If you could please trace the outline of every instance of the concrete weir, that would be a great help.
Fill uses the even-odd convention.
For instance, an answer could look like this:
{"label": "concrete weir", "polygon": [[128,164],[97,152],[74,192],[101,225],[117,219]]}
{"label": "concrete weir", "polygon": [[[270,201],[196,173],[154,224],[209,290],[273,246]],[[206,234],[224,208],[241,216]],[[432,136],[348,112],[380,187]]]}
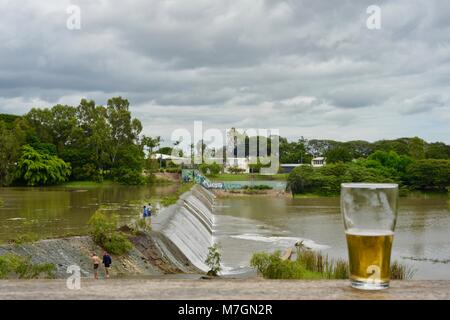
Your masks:
{"label": "concrete weir", "polygon": [[[212,242],[212,233],[214,222],[214,217],[212,213],[214,199],[214,195],[204,188],[197,185],[189,191],[183,194],[175,204],[163,209],[158,215],[152,217],[152,232],[138,235],[129,234],[129,238],[134,245],[133,249],[125,255],[119,256],[113,256],[112,274],[118,276],[160,276],[168,274],[199,274],[208,270],[204,262],[208,253],[208,248]],[[96,245],[89,236],[79,236],[66,238],[42,240],[33,243],[4,245],[0,246],[0,255],[11,253],[31,258],[33,263],[51,263],[56,265],[56,278],[67,278],[67,268],[72,265],[78,265],[81,269],[81,275],[85,277],[92,277],[92,264],[90,258],[94,251],[99,255],[103,254],[103,249]]]}
{"label": "concrete weir", "polygon": [[214,220],[213,209],[215,196],[210,191],[199,185],[195,185],[190,191],[182,195],[176,204],[167,208],[158,216],[154,218],[153,223],[154,229],[163,235],[181,251],[194,266],[204,272],[208,271],[208,267],[204,263],[208,253],[208,248],[213,244],[213,232]]}

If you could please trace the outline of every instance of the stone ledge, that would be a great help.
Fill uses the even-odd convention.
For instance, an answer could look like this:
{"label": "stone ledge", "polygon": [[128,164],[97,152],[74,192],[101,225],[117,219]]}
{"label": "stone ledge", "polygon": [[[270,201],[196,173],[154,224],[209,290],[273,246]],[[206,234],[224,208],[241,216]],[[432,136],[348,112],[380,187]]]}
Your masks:
{"label": "stone ledge", "polygon": [[253,299],[277,300],[318,299],[394,299],[406,300],[417,299],[424,300],[443,299],[450,300],[450,281],[392,281],[390,289],[379,291],[362,291],[349,287],[349,282],[344,280],[314,280],[310,281],[249,279],[245,280],[188,280],[166,279],[117,279],[101,280],[83,279],[81,290],[77,291],[67,290],[65,280],[6,280],[0,281],[0,299],[148,299],[152,300],[161,299],[195,299],[199,300],[220,299]]}

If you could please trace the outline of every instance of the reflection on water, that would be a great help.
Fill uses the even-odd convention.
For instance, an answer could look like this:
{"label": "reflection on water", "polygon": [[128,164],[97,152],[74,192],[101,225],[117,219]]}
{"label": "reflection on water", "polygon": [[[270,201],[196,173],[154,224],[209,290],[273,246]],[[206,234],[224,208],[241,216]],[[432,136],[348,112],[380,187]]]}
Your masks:
{"label": "reflection on water", "polygon": [[79,189],[58,187],[48,188],[0,188],[0,198],[5,202],[0,209],[0,240],[12,239],[23,233],[36,233],[43,237],[50,237],[59,236],[69,233],[85,233],[87,229],[86,223],[94,212],[102,205],[107,205],[109,212],[117,213],[124,220],[140,214],[142,201],[156,195],[168,195],[176,191],[177,185],[168,185],[163,187],[109,186],[98,188]]}
{"label": "reflection on water", "polygon": [[[220,214],[217,228],[220,232],[218,238],[223,248],[224,261],[227,265],[236,267],[248,264],[252,252],[265,250],[270,251],[286,248],[290,244],[282,241],[266,241],[272,237],[290,238],[294,239],[299,238],[312,240],[317,244],[330,247],[322,250],[333,257],[347,258],[347,251],[343,226],[341,218],[338,198],[314,198],[304,199],[249,197],[221,199],[216,211]],[[412,266],[416,269],[415,279],[450,279],[450,263],[436,263],[430,260],[450,260],[450,214],[448,210],[446,196],[432,195],[413,195],[415,196],[400,199],[399,208],[399,213],[393,250],[394,259]],[[239,229],[235,227],[238,221],[229,221],[229,217],[236,219],[242,218]],[[265,237],[260,241],[255,241],[255,236]],[[412,260],[408,258],[421,259],[430,259],[427,261]],[[248,234],[252,235],[254,239],[249,239]]]}

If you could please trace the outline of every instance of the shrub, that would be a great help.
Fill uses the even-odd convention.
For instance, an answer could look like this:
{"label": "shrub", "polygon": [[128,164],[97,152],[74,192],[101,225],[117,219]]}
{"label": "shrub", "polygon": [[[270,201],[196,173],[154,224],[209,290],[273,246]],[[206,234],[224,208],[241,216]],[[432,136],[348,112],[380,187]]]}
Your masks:
{"label": "shrub", "polygon": [[103,248],[108,252],[116,255],[120,255],[124,254],[128,252],[133,248],[132,244],[124,234],[120,232],[115,232],[111,234],[110,235],[110,236],[106,238],[102,245]]}
{"label": "shrub", "polygon": [[313,179],[314,177],[314,169],[309,166],[299,166],[294,169],[291,172],[288,176],[287,185],[287,189],[291,191],[292,194],[297,194],[309,192],[313,191],[314,187]]}
{"label": "shrub", "polygon": [[221,172],[222,168],[222,166],[221,165],[214,162],[215,163],[210,164],[209,166],[210,174],[214,176],[219,174]]}
{"label": "shrub", "polygon": [[276,252],[272,254],[262,253],[255,253],[250,261],[250,265],[255,268],[256,268],[259,274],[263,275],[264,278],[271,279],[321,279],[321,274],[307,270],[304,265],[296,261],[286,260],[282,260],[280,252],[276,250]]}
{"label": "shrub", "polygon": [[21,155],[17,162],[15,173],[16,180],[17,179],[24,182],[31,186],[38,185],[45,185],[61,183],[66,181],[69,177],[71,173],[71,165],[56,156],[50,155],[47,153],[41,153],[29,145],[26,145],[22,147]]}
{"label": "shrub", "polygon": [[182,170],[181,167],[169,167],[165,169],[165,172],[170,173],[181,173]]}
{"label": "shrub", "polygon": [[221,270],[221,264],[220,266],[221,260],[221,255],[219,251],[218,245],[215,243],[214,245],[208,248],[209,251],[205,263],[209,268],[208,275],[217,276],[218,274]]}
{"label": "shrub", "polygon": [[132,223],[131,228],[135,234],[142,233],[146,233],[151,231],[152,230],[151,225],[148,221],[150,220],[143,218],[139,218]]}
{"label": "shrub", "polygon": [[198,167],[201,173],[207,175],[205,174],[209,174],[209,165],[205,163],[203,163],[198,166],[200,167]]}
{"label": "shrub", "polygon": [[93,241],[110,253],[118,255],[125,254],[133,248],[132,244],[125,235],[117,230],[117,222],[118,218],[116,214],[108,218],[98,210],[90,219],[88,223],[90,227],[90,233],[93,239]]}
{"label": "shrub", "polygon": [[208,175],[215,176],[219,174],[221,170],[221,166],[215,162],[211,164],[203,163],[199,165],[199,169],[203,174]]}
{"label": "shrub", "polygon": [[244,188],[242,189],[251,190],[269,190],[273,189],[273,188],[267,185],[246,185],[242,187]]}
{"label": "shrub", "polygon": [[41,239],[40,238],[38,234],[34,233],[25,233],[27,234],[22,234],[13,239],[12,239],[8,242],[18,245],[28,243],[32,243],[37,241]]}
{"label": "shrub", "polygon": [[0,279],[10,278],[31,279],[37,278],[43,276],[49,278],[54,278],[55,265],[46,263],[44,264],[33,264],[30,258],[24,258],[20,256],[9,253],[0,257]]}
{"label": "shrub", "polygon": [[139,185],[144,184],[145,180],[143,176],[142,175],[140,170],[136,170],[124,167],[119,167],[121,168],[114,169],[112,170],[112,174],[118,182],[123,184],[130,185]]}
{"label": "shrub", "polygon": [[406,280],[411,280],[415,272],[415,270],[405,265],[400,264],[396,261],[394,261],[391,265],[390,271],[390,275],[391,279],[401,280],[405,279]]}
{"label": "shrub", "polygon": [[233,174],[239,174],[244,172],[245,170],[237,166],[233,166],[229,168],[228,167],[229,172]]}

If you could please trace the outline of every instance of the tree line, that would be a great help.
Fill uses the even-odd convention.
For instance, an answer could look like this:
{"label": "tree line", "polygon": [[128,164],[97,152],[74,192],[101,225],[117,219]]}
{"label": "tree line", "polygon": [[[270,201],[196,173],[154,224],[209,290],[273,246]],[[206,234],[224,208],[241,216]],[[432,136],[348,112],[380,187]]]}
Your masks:
{"label": "tree line", "polygon": [[86,180],[101,181],[105,179],[109,179],[128,184],[136,184],[143,183],[145,179],[142,174],[145,163],[144,154],[144,147],[154,147],[157,140],[149,137],[141,136],[142,124],[138,119],[132,117],[129,108],[129,101],[120,97],[115,97],[108,100],[106,106],[96,105],[94,101],[83,99],[78,106],[58,105],[51,108],[32,108],[25,116],[0,115],[0,185],[6,186],[13,184],[42,185],[56,184],[69,180]]}
{"label": "tree line", "polygon": [[331,140],[307,140],[302,138],[295,142],[288,142],[285,138],[280,139],[280,163],[309,163],[314,156],[322,156],[326,158],[327,165],[320,168],[314,168],[310,166],[300,166],[294,169],[288,176],[288,188],[293,194],[310,193],[316,193],[324,195],[334,195],[339,193],[341,183],[349,182],[398,183],[403,193],[412,190],[430,190],[445,191],[450,185],[450,146],[442,142],[429,143],[418,137],[383,140],[373,142],[368,142],[363,140],[343,142]]}
{"label": "tree line", "polygon": [[[160,164],[145,158],[144,147],[151,153],[158,148],[162,139],[158,137],[148,137],[141,135],[142,125],[138,119],[132,117],[129,107],[129,101],[121,97],[115,97],[108,100],[106,106],[98,105],[92,100],[82,99],[78,106],[58,105],[48,108],[34,108],[22,116],[0,114],[0,185],[7,186],[12,184],[41,185],[57,184],[69,180],[84,180],[101,181],[105,179],[112,180],[127,184],[139,184],[151,180],[151,175],[143,176],[143,171],[155,171]],[[319,190],[324,193],[335,193],[340,182],[355,181],[381,182],[390,181],[400,182],[404,186],[423,189],[433,188],[442,189],[448,186],[448,165],[450,157],[450,146],[442,142],[429,143],[417,137],[369,142],[361,140],[344,142],[301,138],[296,141],[290,141],[286,138],[279,136],[280,146],[279,151],[280,163],[298,163],[309,164],[312,158],[318,156],[326,157],[328,165],[320,169],[298,167],[290,176],[289,185],[294,193]],[[271,154],[271,139],[264,137],[245,137],[236,140],[245,146],[234,145],[236,155],[239,147],[244,147],[246,157],[254,153],[258,156]],[[266,139],[267,153],[258,149],[260,139]],[[252,172],[258,172],[263,165],[259,162],[251,166]],[[159,148],[159,152],[171,154],[172,147]],[[213,152],[217,156],[226,156],[225,148]],[[203,153],[205,148],[202,142],[197,151]],[[202,168],[208,171],[218,171],[218,166],[212,168]],[[257,150],[250,150],[252,146],[256,146]],[[255,139],[254,143],[250,143],[250,139]]]}
{"label": "tree line", "polygon": [[385,151],[377,150],[369,155],[367,158],[362,157],[348,161],[340,161],[318,168],[314,168],[311,166],[300,166],[296,168],[289,174],[287,187],[293,195],[305,193],[315,193],[325,195],[335,195],[339,193],[341,183],[350,182],[391,183],[398,183],[400,186],[400,192],[405,193],[411,190],[427,190],[446,191],[450,185],[450,160],[446,159],[420,159],[414,158],[408,155],[399,155],[395,150]]}
{"label": "tree line", "polygon": [[395,151],[398,155],[410,157],[417,160],[426,159],[450,159],[450,146],[442,142],[437,142],[429,143],[418,137],[402,138],[391,140],[382,140],[371,142],[359,140],[344,142],[329,140],[320,140],[316,139],[308,140],[302,138],[297,141],[290,142],[285,138],[280,138],[280,163],[310,163],[313,157],[321,156],[326,157],[328,163],[348,162],[354,159],[366,158],[371,154],[377,151],[385,151],[383,152]]}

